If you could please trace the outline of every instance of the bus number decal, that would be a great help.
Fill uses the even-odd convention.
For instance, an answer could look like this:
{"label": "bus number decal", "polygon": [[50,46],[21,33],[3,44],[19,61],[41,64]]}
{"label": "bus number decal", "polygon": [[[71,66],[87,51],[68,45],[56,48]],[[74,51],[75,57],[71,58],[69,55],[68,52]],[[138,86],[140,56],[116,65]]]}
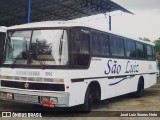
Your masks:
{"label": "bus number decal", "polygon": [[52,76],[52,72],[45,72],[45,76]]}

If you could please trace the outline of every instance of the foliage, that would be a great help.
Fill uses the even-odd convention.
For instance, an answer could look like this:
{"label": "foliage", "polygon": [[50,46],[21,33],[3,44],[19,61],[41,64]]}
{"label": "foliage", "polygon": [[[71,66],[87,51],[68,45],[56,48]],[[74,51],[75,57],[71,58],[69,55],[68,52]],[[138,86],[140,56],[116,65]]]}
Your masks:
{"label": "foliage", "polygon": [[160,71],[160,60],[158,58],[158,61],[157,66]]}
{"label": "foliage", "polygon": [[157,40],[153,43],[155,43],[156,52],[160,52],[160,40]]}
{"label": "foliage", "polygon": [[150,42],[152,41],[148,38],[143,37],[145,38],[143,38],[139,37],[139,39],[145,41]]}
{"label": "foliage", "polygon": [[143,38],[144,42],[145,41],[151,42],[151,40],[147,38]]}

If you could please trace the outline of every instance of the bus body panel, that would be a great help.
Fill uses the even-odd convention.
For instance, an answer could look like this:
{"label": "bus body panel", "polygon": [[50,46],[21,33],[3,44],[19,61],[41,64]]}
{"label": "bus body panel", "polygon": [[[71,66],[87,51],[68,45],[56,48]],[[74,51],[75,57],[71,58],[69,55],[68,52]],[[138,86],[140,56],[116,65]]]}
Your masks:
{"label": "bus body panel", "polygon": [[[153,61],[146,61],[146,63],[143,62],[145,61],[138,60],[127,60],[119,59],[120,60],[115,59],[103,58],[98,58],[101,59],[101,64],[98,59],[98,61],[92,60],[89,69],[85,70],[71,70],[71,72],[69,72],[69,76],[75,81],[71,84],[71,90],[70,97],[71,103],[74,103],[74,99],[75,101],[75,105],[79,100],[79,104],[83,104],[86,91],[87,88],[91,81],[98,81],[100,85],[101,89],[101,100],[125,94],[137,91],[137,87],[139,79],[141,76],[144,77],[144,88],[147,88],[155,84],[156,82],[156,72],[154,69],[156,65],[157,64]],[[107,62],[108,60],[117,61],[116,63],[123,67],[121,68],[121,72],[118,74],[111,73],[107,75],[105,74],[105,70],[108,69]],[[129,70],[131,64],[127,66],[128,61],[129,61],[134,64],[139,65],[139,71],[135,73],[124,73]],[[150,70],[147,69],[149,66],[152,67]],[[75,95],[77,98],[77,100],[75,100]],[[77,91],[79,91],[78,94],[77,96]],[[80,76],[78,79],[77,76]],[[96,58],[91,58],[94,59]]]}
{"label": "bus body panel", "polygon": [[[64,79],[65,89],[65,93],[66,91],[69,95],[68,106],[73,106],[81,104],[85,103],[84,102],[85,94],[88,86],[92,81],[96,81],[100,84],[101,90],[101,100],[114,97],[125,94],[129,93],[134,92],[137,90],[138,81],[141,76],[145,77],[144,78],[144,88],[148,88],[156,83],[156,73],[157,72],[152,69],[156,66],[156,63],[151,61],[147,61],[146,63],[140,60],[128,60],[104,58],[99,58],[99,60],[95,60],[95,58],[92,58],[91,63],[89,69],[81,70],[76,69],[74,70],[68,69],[70,70],[54,70],[26,69],[19,69],[1,68],[1,79],[5,76],[6,76],[21,77],[26,78],[24,77],[47,78],[59,78]],[[129,61],[134,64],[139,65],[139,71],[135,73],[124,73],[129,70],[129,66],[128,61]],[[123,66],[118,74],[113,72],[108,69],[114,67],[114,66],[116,62],[116,66],[121,65],[119,66]],[[31,94],[28,89],[18,90],[17,88],[15,93],[26,94]],[[45,91],[42,95],[46,96],[50,95],[47,93],[51,92],[52,93],[51,91]],[[9,80],[12,81],[17,81],[21,82],[20,80],[12,79]],[[150,71],[146,70],[149,66],[151,67]],[[58,91],[53,91],[53,96]],[[38,94],[42,93],[42,91],[37,91]],[[107,61],[113,61],[113,64],[112,64]],[[31,82],[26,80],[22,82]],[[69,86],[68,90],[65,86]],[[48,76],[48,73],[50,73],[50,76]],[[107,76],[106,73],[110,73]],[[26,72],[31,72],[29,76],[29,73]],[[2,92],[4,89],[3,87]],[[51,83],[54,84],[56,83]]]}

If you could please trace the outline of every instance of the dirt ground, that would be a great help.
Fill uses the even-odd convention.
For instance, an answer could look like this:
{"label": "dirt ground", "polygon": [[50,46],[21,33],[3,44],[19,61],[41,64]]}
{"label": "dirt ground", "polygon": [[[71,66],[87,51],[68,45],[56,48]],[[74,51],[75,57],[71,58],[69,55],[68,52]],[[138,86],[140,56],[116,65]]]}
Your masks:
{"label": "dirt ground", "polygon": [[[77,107],[69,108],[57,108],[55,109],[45,108],[41,106],[21,103],[16,103],[5,101],[0,101],[0,111],[4,112],[9,111],[16,112],[20,113],[21,112],[25,113],[25,111],[36,112],[38,112],[42,114],[42,118],[34,118],[36,120],[52,120],[50,119],[59,120],[79,120],[83,119],[90,120],[96,119],[101,120],[106,120],[106,118],[110,120],[135,120],[133,119],[140,120],[160,120],[160,117],[155,117],[156,115],[160,116],[160,78],[159,78],[156,85],[155,85],[150,88],[144,90],[144,95],[140,98],[135,98],[130,95],[126,95],[107,100],[101,102],[93,107],[91,113],[83,113],[73,112],[73,111],[78,109]],[[33,118],[3,118],[1,117],[0,119],[11,120],[13,119],[18,120],[27,119],[32,120]],[[121,117],[119,116],[123,114],[123,115],[127,115],[127,117]],[[139,117],[133,117],[134,115]]]}

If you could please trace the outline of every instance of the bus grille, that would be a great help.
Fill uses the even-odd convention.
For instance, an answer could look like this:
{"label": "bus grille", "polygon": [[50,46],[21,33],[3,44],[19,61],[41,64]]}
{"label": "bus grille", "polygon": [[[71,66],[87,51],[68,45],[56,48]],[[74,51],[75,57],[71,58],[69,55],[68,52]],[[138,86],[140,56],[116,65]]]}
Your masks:
{"label": "bus grille", "polygon": [[22,71],[16,71],[16,75],[27,76],[32,76],[32,77],[36,76],[40,76],[40,72],[38,71],[24,71],[20,70]]}
{"label": "bus grille", "polygon": [[23,82],[11,81],[1,80],[1,85],[2,87],[6,87],[17,88],[22,89],[37,90],[41,90],[56,91],[65,91],[65,89],[64,84],[56,84],[42,83],[27,82]]}

